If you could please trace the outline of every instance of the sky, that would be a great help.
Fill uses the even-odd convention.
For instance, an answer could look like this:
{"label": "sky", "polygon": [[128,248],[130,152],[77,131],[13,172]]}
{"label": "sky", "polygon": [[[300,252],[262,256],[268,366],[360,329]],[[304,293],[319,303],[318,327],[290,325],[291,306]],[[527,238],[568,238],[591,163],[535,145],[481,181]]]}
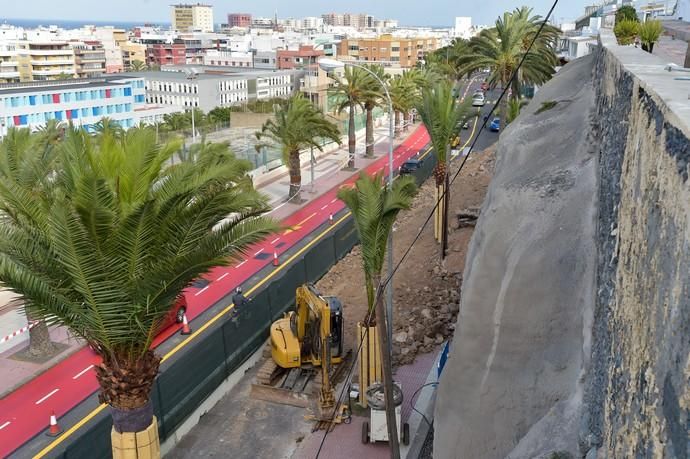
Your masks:
{"label": "sky", "polygon": [[[524,5],[533,7],[535,14],[545,16],[554,0],[432,0],[428,1],[412,0],[381,0],[374,2],[370,0],[344,0],[340,1],[308,0],[256,0],[252,1],[222,0],[207,0],[203,2],[214,6],[214,22],[222,24],[227,13],[236,12],[246,12],[258,16],[272,17],[277,9],[279,18],[311,16],[317,16],[329,12],[364,12],[381,19],[386,18],[398,19],[402,25],[420,25],[453,26],[455,16],[471,16],[474,24],[492,24],[500,13]],[[173,0],[60,0],[0,0],[0,20],[18,19],[75,20],[138,22],[170,22],[170,4],[185,1]],[[583,13],[587,0],[560,0],[554,15],[556,23],[564,19],[575,19]],[[185,3],[196,3],[190,0]]]}

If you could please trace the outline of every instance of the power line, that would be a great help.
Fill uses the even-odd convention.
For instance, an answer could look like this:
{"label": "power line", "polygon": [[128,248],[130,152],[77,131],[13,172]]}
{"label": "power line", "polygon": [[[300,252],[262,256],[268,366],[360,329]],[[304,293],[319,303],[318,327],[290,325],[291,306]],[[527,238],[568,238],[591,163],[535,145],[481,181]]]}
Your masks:
{"label": "power line", "polygon": [[[557,5],[559,0],[554,0],[550,9],[521,59],[518,65],[513,72],[508,83],[503,89],[498,99],[490,111],[488,116],[484,119],[479,131],[470,146],[467,153],[456,172],[450,181],[451,186],[459,175],[471,154],[481,134],[486,127],[488,120],[493,114],[515,79],[527,56],[531,50],[534,44],[539,37]],[[407,257],[413,247],[419,239],[440,204],[449,191],[450,185],[439,197],[431,212],[415,237],[399,261],[394,268],[380,284],[375,297],[375,305],[385,288]],[[330,420],[331,424],[335,418],[349,379],[353,370],[367,334],[371,319],[371,314],[367,319],[367,328],[361,339],[353,358],[353,362],[349,369],[339,396],[336,402],[333,414]],[[326,428],[318,450],[315,457],[318,459],[321,452],[330,429]],[[377,318],[377,320],[382,320],[385,318]]]}

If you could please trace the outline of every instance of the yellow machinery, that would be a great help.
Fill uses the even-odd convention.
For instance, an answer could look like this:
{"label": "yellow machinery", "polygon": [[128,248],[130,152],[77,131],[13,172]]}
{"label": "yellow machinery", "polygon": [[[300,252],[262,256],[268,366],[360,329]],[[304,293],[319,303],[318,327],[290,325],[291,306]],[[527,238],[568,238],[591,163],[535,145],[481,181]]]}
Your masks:
{"label": "yellow machinery", "polygon": [[[284,317],[275,321],[270,327],[271,359],[259,371],[255,387],[258,397],[302,406],[302,399],[295,389],[304,371],[313,371],[313,367],[320,367],[319,405],[322,410],[332,408],[335,402],[330,378],[332,365],[343,361],[343,326],[342,303],[335,297],[322,296],[312,284],[305,284],[296,289],[296,310],[288,312]],[[268,394],[264,389],[270,386],[280,390],[288,389],[289,395]],[[280,369],[289,370],[284,379],[275,387],[276,371],[281,374]]]}

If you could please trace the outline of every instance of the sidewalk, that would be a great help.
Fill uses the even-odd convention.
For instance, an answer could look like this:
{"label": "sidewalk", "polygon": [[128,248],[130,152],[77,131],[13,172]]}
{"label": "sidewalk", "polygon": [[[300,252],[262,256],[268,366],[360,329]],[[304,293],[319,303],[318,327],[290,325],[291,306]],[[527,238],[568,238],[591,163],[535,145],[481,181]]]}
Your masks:
{"label": "sidewalk", "polygon": [[[289,188],[289,179],[287,169],[283,166],[266,173],[265,170],[255,171],[256,183],[257,188],[267,195],[273,209],[269,214],[278,220],[282,220],[325,192],[357,172],[341,170],[348,160],[347,137],[342,144],[333,146],[317,156],[316,151],[315,180],[313,187],[310,183],[310,164],[308,160],[302,160],[302,175],[303,185],[300,202],[286,202]],[[64,351],[43,364],[15,360],[10,357],[28,345],[29,332],[21,333],[0,346],[0,372],[3,376],[3,383],[0,392],[0,398],[45,371],[81,348],[83,344],[74,337],[70,337],[65,329],[54,327],[50,330],[52,340],[68,346]],[[388,129],[382,127],[375,130],[375,150],[373,158],[364,158],[364,129],[358,132],[355,165],[357,169],[363,168],[388,152]],[[18,330],[27,325],[26,317],[21,308],[2,308],[12,298],[11,294],[0,295],[0,339],[6,335]],[[403,142],[408,135],[413,133],[417,126],[411,126],[409,131],[399,138],[394,140],[394,148]],[[308,159],[311,153],[307,152],[302,154]]]}

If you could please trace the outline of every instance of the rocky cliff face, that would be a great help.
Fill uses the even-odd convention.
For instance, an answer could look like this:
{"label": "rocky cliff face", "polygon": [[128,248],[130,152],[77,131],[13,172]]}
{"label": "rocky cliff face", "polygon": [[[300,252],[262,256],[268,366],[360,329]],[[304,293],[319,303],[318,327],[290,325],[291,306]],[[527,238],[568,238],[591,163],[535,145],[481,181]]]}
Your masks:
{"label": "rocky cliff face", "polygon": [[460,312],[450,359],[442,377],[436,405],[434,458],[525,458],[544,457],[631,458],[688,458],[690,413],[690,183],[688,179],[690,157],[688,85],[664,70],[665,63],[637,49],[620,47],[604,32],[598,53],[568,64],[500,137],[497,169],[468,253]]}
{"label": "rocky cliff face", "polygon": [[607,458],[630,457],[687,458],[690,398],[690,184],[688,177],[690,146],[687,135],[688,111],[666,102],[680,103],[672,88],[655,79],[663,72],[664,63],[650,56],[616,46],[604,35],[604,44],[597,56],[595,75],[597,113],[593,127],[594,137],[600,141],[599,201],[597,284],[592,365],[587,373],[587,403],[581,437],[583,449],[599,445],[599,456]]}

